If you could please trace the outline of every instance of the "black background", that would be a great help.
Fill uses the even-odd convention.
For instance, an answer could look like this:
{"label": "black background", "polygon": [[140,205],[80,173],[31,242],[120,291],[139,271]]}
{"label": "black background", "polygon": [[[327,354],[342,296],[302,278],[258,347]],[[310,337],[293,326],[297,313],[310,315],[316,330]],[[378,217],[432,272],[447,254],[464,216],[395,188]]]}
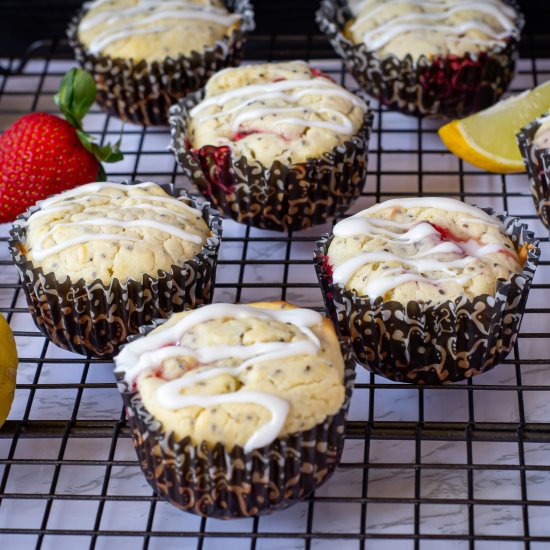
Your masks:
{"label": "black background", "polygon": [[[277,41],[284,37],[277,49],[279,57],[297,57],[296,44],[307,36],[308,43],[303,52],[304,56],[314,53],[314,57],[334,57],[332,50],[320,33],[314,20],[314,14],[319,4],[319,0],[252,0],[255,6],[257,27],[247,48],[246,57],[252,59],[264,58],[266,53],[273,50],[267,48],[269,40],[277,33]],[[82,0],[0,0],[0,57],[22,55],[32,43],[41,40],[55,40],[64,38],[67,22],[82,4]],[[531,56],[543,57],[550,54],[550,0],[524,0],[519,2],[526,16],[526,24],[521,52],[523,56]]]}

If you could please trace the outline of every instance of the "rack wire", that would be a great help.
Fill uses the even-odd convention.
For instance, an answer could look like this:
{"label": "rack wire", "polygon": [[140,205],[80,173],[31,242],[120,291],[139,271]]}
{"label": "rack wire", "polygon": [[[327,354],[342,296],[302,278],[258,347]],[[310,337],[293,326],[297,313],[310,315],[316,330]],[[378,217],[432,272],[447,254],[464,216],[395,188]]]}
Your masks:
{"label": "rack wire", "polygon": [[[6,316],[16,337],[20,359],[16,397],[9,419],[0,430],[0,547],[5,548],[147,548],[246,549],[365,549],[405,550],[550,548],[550,346],[550,241],[535,214],[526,175],[489,175],[463,163],[444,149],[437,136],[438,122],[410,118],[388,111],[374,102],[375,120],[366,185],[351,213],[393,196],[442,195],[521,216],[539,236],[544,254],[531,292],[518,342],[508,360],[492,371],[463,383],[438,387],[397,384],[360,370],[353,399],[343,461],[331,480],[303,503],[272,516],[228,522],[203,519],[180,512],[154,495],[139,470],[112,371],[112,362],[69,354],[49,343],[34,327],[7,247],[7,226],[0,226],[0,312]],[[244,301],[278,298],[321,310],[322,301],[310,260],[314,243],[329,225],[289,235],[256,230],[226,220],[214,301]],[[18,59],[1,60],[5,74],[0,77],[0,126],[3,130],[28,110],[56,111],[51,98],[64,72],[73,65],[65,44],[43,43],[23,65]],[[124,162],[108,167],[111,179],[138,178],[189,186],[167,150],[168,129],[125,126],[123,133]],[[315,39],[295,36],[281,46],[274,37],[256,38],[267,60],[300,56],[310,59],[318,53]],[[548,59],[523,58],[511,91],[518,91],[546,80],[550,71]],[[117,139],[122,124],[94,107],[84,124],[103,141]],[[357,87],[339,60],[312,61],[352,90]]]}

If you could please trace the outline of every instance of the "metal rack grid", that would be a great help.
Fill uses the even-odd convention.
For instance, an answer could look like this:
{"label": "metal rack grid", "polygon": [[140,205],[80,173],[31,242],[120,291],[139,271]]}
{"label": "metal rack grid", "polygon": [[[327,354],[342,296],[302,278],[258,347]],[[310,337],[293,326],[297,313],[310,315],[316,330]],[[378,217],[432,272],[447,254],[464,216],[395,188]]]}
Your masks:
{"label": "metal rack grid", "polygon": [[[549,239],[535,215],[525,175],[498,176],[482,173],[446,152],[437,137],[437,121],[411,119],[374,104],[375,120],[366,186],[352,213],[391,196],[444,195],[520,215],[539,235],[544,254],[531,294],[518,343],[508,360],[494,370],[464,383],[440,387],[399,385],[361,371],[355,388],[343,461],[331,481],[303,503],[273,516],[228,522],[202,519],[176,510],[153,495],[139,471],[109,361],[90,359],[64,352],[45,340],[32,324],[7,248],[7,227],[0,226],[0,308],[15,332],[20,358],[16,399],[8,421],[0,430],[0,547],[5,548],[180,548],[293,549],[356,548],[401,550],[550,548],[550,384],[547,375],[550,364],[550,284]],[[252,229],[226,221],[214,301],[250,301],[258,299],[286,299],[300,305],[320,308],[322,302],[311,264],[312,244],[329,226],[286,235]],[[51,100],[63,73],[74,64],[63,45],[50,44],[27,63],[20,74],[0,76],[0,128],[5,128],[28,110],[56,111]],[[168,129],[125,126],[123,140],[124,162],[107,168],[113,180],[138,177],[187,185],[166,149]],[[524,89],[549,78],[550,61],[523,59],[512,91]],[[94,108],[85,125],[103,140],[117,138],[121,123]],[[339,60],[313,62],[351,89],[356,86]],[[280,57],[272,39],[267,59]],[[9,70],[19,66],[16,58],[0,63]],[[313,56],[310,40],[300,52]]]}

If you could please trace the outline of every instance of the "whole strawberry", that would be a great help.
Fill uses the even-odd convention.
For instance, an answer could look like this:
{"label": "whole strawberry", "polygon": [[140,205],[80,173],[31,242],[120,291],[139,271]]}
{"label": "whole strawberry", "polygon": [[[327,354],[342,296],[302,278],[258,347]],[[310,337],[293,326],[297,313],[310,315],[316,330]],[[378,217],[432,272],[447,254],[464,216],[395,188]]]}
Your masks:
{"label": "whole strawberry", "polygon": [[67,120],[42,112],[24,115],[0,136],[0,223],[13,221],[17,215],[40,200],[49,196],[82,184],[105,179],[101,162],[115,162],[123,158],[119,149],[120,141],[113,145],[100,146],[82,129],[82,120],[97,96],[93,78],[83,69],[71,69],[64,77],[54,100]]}

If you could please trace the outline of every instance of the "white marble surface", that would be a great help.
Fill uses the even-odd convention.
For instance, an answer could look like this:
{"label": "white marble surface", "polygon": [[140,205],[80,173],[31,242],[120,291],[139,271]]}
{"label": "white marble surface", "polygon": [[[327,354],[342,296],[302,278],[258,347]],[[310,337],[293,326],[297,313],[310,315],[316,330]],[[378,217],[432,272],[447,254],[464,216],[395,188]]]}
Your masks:
{"label": "white marble surface", "polygon": [[[474,441],[469,450],[466,442],[421,440],[418,451],[414,441],[372,439],[369,444],[357,439],[347,441],[342,466],[328,483],[317,491],[315,506],[303,502],[288,510],[261,519],[226,522],[199,519],[159,501],[152,519],[149,548],[193,548],[235,550],[252,547],[251,532],[257,532],[256,550],[317,549],[357,550],[361,543],[349,537],[362,533],[368,535],[366,550],[413,550],[412,536],[417,521],[421,550],[459,550],[470,548],[467,541],[455,538],[472,532],[485,538],[475,542],[475,550],[514,550],[526,547],[522,541],[497,541],[498,536],[522,537],[524,533],[519,444]],[[145,544],[137,534],[147,527],[151,490],[140,473],[130,439],[118,439],[113,458],[123,463],[111,467],[105,493],[122,499],[106,502],[99,517],[100,497],[106,477],[112,440],[69,438],[63,453],[60,439],[18,439],[4,492],[17,496],[0,502],[0,529],[48,529],[41,548],[57,550],[88,548],[93,540],[86,532],[95,528],[96,520],[101,533],[94,542],[97,549],[133,550]],[[471,393],[463,382],[452,388],[423,391],[424,422],[521,422],[550,422],[549,364],[514,364],[505,364],[474,380]],[[377,132],[373,133],[370,172],[381,169],[380,177],[370,173],[365,188],[370,193],[378,183],[384,192],[409,193],[419,189],[417,148],[424,148],[422,183],[425,193],[455,193],[459,190],[458,159],[445,152],[435,132],[438,122],[423,122],[424,133],[419,144],[416,120],[384,111],[381,127],[402,130],[398,133],[382,132],[380,151]],[[121,402],[115,387],[85,387],[79,407],[75,410],[76,389],[59,386],[82,382],[85,365],[78,357],[48,344],[28,418],[32,420],[67,420],[74,414],[77,420],[115,420],[121,417]],[[373,421],[418,422],[420,392],[414,387],[391,383],[375,376],[375,394],[367,388],[356,389],[350,412],[350,420],[367,420],[373,404]],[[495,195],[478,197],[466,196],[466,201],[525,216],[538,235],[545,235],[542,224],[533,218],[534,210],[524,174],[505,177],[506,192],[522,194],[503,201],[501,176],[484,174],[465,164],[464,190]],[[550,537],[550,444],[524,443],[526,497],[537,502],[525,510],[530,535]],[[175,162],[166,150],[169,131],[157,128],[146,133],[142,149],[158,154],[136,157],[139,135],[123,135],[124,162],[109,168],[117,181],[136,171],[139,177],[165,182],[173,179],[157,172],[175,173]],[[16,397],[9,419],[23,419],[30,395],[25,385],[35,382],[38,356],[44,348],[44,339],[39,336],[28,313],[21,311],[11,317],[21,360]],[[303,262],[289,265],[287,282],[311,287],[288,288],[286,299],[304,306],[321,306],[321,297],[311,263],[312,241],[294,241],[289,246],[290,259]],[[31,61],[25,75],[7,79],[4,90],[19,93],[0,97],[0,128],[4,128],[31,107],[44,61]],[[285,267],[281,265],[246,265],[243,276],[244,283],[268,283],[273,286],[241,289],[240,300],[280,299]],[[243,258],[242,242],[223,242],[217,279],[216,301],[233,301],[239,296],[235,285],[241,268],[234,262]],[[272,232],[250,229],[249,237],[267,237],[271,240],[248,243],[247,259],[283,260],[288,247]],[[550,358],[548,339],[535,336],[519,338],[521,360]],[[38,536],[34,533],[13,535],[0,531],[0,548],[23,550],[36,547]],[[521,334],[550,331],[550,313],[526,313]],[[113,383],[111,364],[91,364],[85,379],[86,384]],[[56,90],[60,76],[45,78],[37,109],[54,109],[49,95]],[[527,308],[550,308],[549,289],[533,288]],[[224,224],[224,238],[246,236],[247,229],[229,221]],[[101,132],[106,117],[100,112],[87,116],[87,128]],[[0,438],[0,480],[11,445],[11,439]],[[0,282],[13,284],[18,278],[12,266],[0,266]],[[11,306],[14,290],[0,288],[0,312]],[[550,283],[550,265],[540,265],[535,283]],[[531,74],[520,74],[514,83],[515,89],[533,85]],[[374,203],[374,197],[361,197],[353,207],[352,213]],[[55,61],[48,67],[60,75],[72,63]],[[522,413],[516,388],[518,371],[524,384]],[[110,120],[108,139],[116,139],[121,123]],[[298,236],[314,238],[329,226],[301,232]],[[550,71],[550,62],[537,61],[543,79]],[[0,242],[0,261],[9,258],[6,242]],[[357,382],[369,384],[371,375],[360,370]],[[550,548],[550,541],[532,542],[532,549]],[[14,306],[26,309],[25,299],[20,293]],[[201,548],[197,535],[202,527],[207,535]],[[550,257],[549,242],[542,244],[544,260]],[[334,70],[339,63],[325,62],[317,65]],[[74,530],[74,535],[56,535],[56,530]],[[113,530],[128,532],[128,536],[108,536]],[[57,459],[64,460],[53,483]],[[54,492],[52,504],[39,496]],[[530,61],[519,64],[522,71],[530,71]],[[372,465],[368,470],[360,466],[365,459]],[[468,399],[472,400],[473,417],[469,416]],[[5,236],[8,228],[0,225],[0,236]],[[421,498],[417,509],[409,499]],[[24,463],[41,458],[46,464]],[[66,358],[75,360],[70,364],[55,361]],[[473,469],[468,469],[469,453]],[[71,495],[80,500],[64,500]]]}

